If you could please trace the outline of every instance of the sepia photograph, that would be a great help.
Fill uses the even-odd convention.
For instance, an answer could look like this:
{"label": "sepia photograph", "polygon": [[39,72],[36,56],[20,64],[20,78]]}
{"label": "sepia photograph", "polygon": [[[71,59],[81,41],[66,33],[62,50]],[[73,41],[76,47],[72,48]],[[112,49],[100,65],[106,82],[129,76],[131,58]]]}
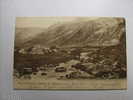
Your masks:
{"label": "sepia photograph", "polygon": [[14,89],[31,89],[52,90],[84,90],[113,89],[127,89],[127,73],[126,50],[126,23],[124,18],[120,17],[74,17],[69,17],[16,17],[15,31],[14,52],[13,79],[13,85]]}

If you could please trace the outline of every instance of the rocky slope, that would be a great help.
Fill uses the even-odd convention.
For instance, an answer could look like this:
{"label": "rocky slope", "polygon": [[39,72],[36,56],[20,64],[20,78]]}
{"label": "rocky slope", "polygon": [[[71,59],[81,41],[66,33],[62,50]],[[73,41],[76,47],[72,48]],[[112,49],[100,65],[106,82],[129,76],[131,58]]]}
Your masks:
{"label": "rocky slope", "polygon": [[[125,34],[125,23],[123,18],[98,18],[94,20],[84,20],[74,21],[66,23],[60,24],[54,24],[46,29],[42,32],[41,32],[30,39],[20,40],[19,41],[19,37],[16,37],[18,40],[16,40],[16,44],[23,44],[23,46],[32,46],[36,44],[38,44],[46,46],[51,46],[55,45],[60,46],[81,46],[85,45],[94,46],[106,46],[115,45],[120,43],[120,40],[123,34]],[[24,41],[20,43],[21,40],[22,41],[22,40]],[[25,31],[26,33],[26,30]]]}

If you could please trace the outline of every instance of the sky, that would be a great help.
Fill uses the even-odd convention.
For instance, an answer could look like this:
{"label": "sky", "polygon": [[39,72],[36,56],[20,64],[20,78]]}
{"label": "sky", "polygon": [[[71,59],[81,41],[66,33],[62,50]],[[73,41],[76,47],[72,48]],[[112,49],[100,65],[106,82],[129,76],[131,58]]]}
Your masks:
{"label": "sky", "polygon": [[73,17],[74,18],[70,17],[65,17],[67,18],[63,17],[17,17],[16,20],[16,27],[37,27],[44,28],[49,26],[53,24],[65,22],[72,21],[76,19]]}
{"label": "sky", "polygon": [[48,27],[53,24],[62,23],[71,21],[76,20],[77,20],[81,19],[79,20],[83,19],[81,20],[87,19],[92,20],[98,18],[96,17],[17,17],[16,20],[16,27],[19,28],[23,28],[28,27],[26,28],[35,27],[44,28]]}

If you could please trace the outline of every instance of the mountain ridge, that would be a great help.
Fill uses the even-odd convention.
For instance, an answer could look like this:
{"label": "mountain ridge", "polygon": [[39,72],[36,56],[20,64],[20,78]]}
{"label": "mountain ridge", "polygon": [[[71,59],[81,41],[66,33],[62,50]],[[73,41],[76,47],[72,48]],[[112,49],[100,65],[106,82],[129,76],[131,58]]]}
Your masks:
{"label": "mountain ridge", "polygon": [[84,20],[68,22],[69,23],[54,24],[42,31],[34,37],[33,38],[29,40],[24,42],[23,45],[24,46],[32,46],[38,44],[46,46],[50,46],[54,45],[61,46],[69,46],[74,45],[72,46],[90,45],[99,46],[114,45],[118,44],[120,41],[120,39],[123,33],[124,35],[125,29],[124,23],[125,23],[124,19],[120,18],[119,19],[117,18],[99,18],[101,19],[93,20]]}

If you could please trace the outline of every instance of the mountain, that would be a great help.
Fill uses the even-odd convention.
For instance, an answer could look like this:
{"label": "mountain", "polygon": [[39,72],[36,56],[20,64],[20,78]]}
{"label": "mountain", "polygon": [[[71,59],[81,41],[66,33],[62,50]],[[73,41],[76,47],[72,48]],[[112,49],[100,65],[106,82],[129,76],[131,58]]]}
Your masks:
{"label": "mountain", "polygon": [[[85,46],[83,45],[90,46],[107,46],[116,45],[120,43],[120,40],[123,35],[124,33],[125,35],[125,22],[123,18],[96,18],[98,19],[91,20],[85,19],[87,20],[78,20],[70,22],[67,22],[59,24],[54,24],[42,31],[38,34],[29,39],[27,36],[26,36],[28,39],[24,39],[22,44],[17,42],[17,44],[27,47],[27,46],[31,46],[39,44],[41,45],[48,46],[48,47],[51,46],[55,45],[63,47],[66,46]],[[20,41],[21,40],[17,37],[15,37],[19,39],[16,41]]]}
{"label": "mountain", "polygon": [[44,32],[44,29],[42,28],[36,28],[32,27],[28,28],[20,28],[16,27],[15,30],[15,46],[20,46],[29,41],[30,40],[31,40],[37,35],[42,32]]}

